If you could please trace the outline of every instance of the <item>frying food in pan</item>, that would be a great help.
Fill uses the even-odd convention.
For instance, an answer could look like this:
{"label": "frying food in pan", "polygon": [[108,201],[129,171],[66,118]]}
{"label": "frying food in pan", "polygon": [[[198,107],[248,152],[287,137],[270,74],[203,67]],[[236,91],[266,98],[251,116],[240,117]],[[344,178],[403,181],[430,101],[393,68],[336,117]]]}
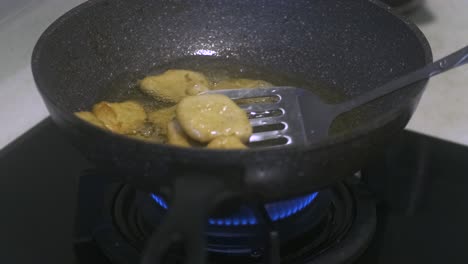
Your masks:
{"label": "frying food in pan", "polygon": [[207,146],[207,148],[218,149],[243,149],[247,148],[238,137],[234,136],[219,136],[212,140]]}
{"label": "frying food in pan", "polygon": [[112,132],[155,143],[165,143],[182,147],[206,147],[212,149],[245,149],[253,130],[246,113],[234,102],[229,98],[223,95],[198,95],[202,92],[213,89],[230,89],[264,87],[274,86],[267,81],[241,78],[228,78],[223,80],[213,81],[201,73],[188,70],[172,69],[166,71],[161,74],[148,76],[139,81],[138,89],[149,98],[164,105],[172,105],[164,108],[151,108],[140,102],[133,100],[127,100],[120,102],[113,102],[103,101],[94,105],[91,112],[86,111],[74,113],[80,118],[92,124]]}
{"label": "frying food in pan", "polygon": [[159,109],[149,113],[148,116],[148,121],[153,124],[154,129],[154,133],[160,134],[162,136],[167,136],[168,126],[168,125],[176,116],[176,106],[171,106],[173,107],[163,108]]}
{"label": "frying food in pan", "polygon": [[[344,116],[339,133],[321,143],[277,148],[253,148],[248,151],[206,151],[202,148],[176,148],[161,144],[151,144],[141,140],[130,140],[100,131],[70,115],[77,111],[89,110],[93,104],[105,100],[111,102],[135,101],[141,104],[148,115],[160,108],[174,106],[176,102],[161,104],[151,96],[156,107],[148,108],[146,103],[127,95],[128,89],[111,97],[113,90],[106,85],[112,81],[117,90],[135,85],[134,81],[144,77],[140,73],[150,73],[155,66],[161,69],[197,69],[215,83],[231,78],[247,78],[271,81],[276,85],[308,88],[328,101],[336,103],[352,99],[375,88],[379,85],[432,62],[431,51],[426,39],[412,22],[396,15],[379,1],[358,0],[294,1],[205,1],[96,0],[87,2],[61,17],[42,35],[35,47],[32,58],[32,70],[36,84],[54,121],[68,136],[80,152],[100,169],[143,192],[164,194],[172,207],[150,239],[142,255],[143,263],[161,263],[170,249],[183,244],[185,254],[181,260],[199,264],[206,263],[204,228],[211,212],[237,197],[257,205],[299,196],[322,189],[346,179],[367,165],[394,140],[411,118],[427,81],[419,82],[374,104]],[[279,241],[265,245],[264,259],[268,260]],[[210,75],[227,72],[226,78],[217,80]],[[136,87],[130,91],[140,92]]]}
{"label": "frying food in pan", "polygon": [[79,112],[75,113],[78,117],[92,124],[101,128],[105,128],[105,127],[102,121],[97,118],[94,114],[94,113],[86,111],[81,111],[83,112]]}
{"label": "frying food in pan", "polygon": [[167,129],[168,133],[167,135],[168,139],[168,143],[174,145],[184,147],[191,147],[192,145],[190,142],[190,140],[187,135],[182,129],[180,125],[177,120],[171,120],[167,125]]}
{"label": "frying food in pan", "polygon": [[176,103],[180,101],[184,97],[188,95],[196,95],[201,92],[209,90],[211,86],[210,81],[202,74],[197,72],[185,70],[168,70],[162,74],[155,76],[149,76],[143,79],[140,83],[140,89],[145,93],[160,101]]}
{"label": "frying food in pan", "polygon": [[252,127],[245,112],[235,103],[225,95],[213,94],[208,95],[192,96],[184,98],[177,106],[176,115],[177,119],[183,129],[191,138],[203,143],[207,143],[220,136],[237,136],[242,142],[247,142],[252,133]]}
{"label": "frying food in pan", "polygon": [[106,128],[113,132],[121,134],[125,134],[129,135],[136,134],[143,128],[147,117],[146,113],[142,106],[136,102],[131,101],[127,101],[119,103],[112,103],[103,101],[93,106],[93,112],[97,119],[101,120]]}

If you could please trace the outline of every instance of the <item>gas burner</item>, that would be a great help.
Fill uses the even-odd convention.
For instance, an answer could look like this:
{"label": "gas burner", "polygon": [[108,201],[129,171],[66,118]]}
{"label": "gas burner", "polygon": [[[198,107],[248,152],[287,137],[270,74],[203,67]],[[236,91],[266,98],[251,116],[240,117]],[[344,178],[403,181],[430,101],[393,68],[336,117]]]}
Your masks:
{"label": "gas burner", "polygon": [[[374,232],[376,220],[374,203],[357,184],[339,184],[334,187],[294,199],[265,205],[273,224],[268,228],[255,218],[255,209],[242,205],[230,212],[215,213],[206,224],[207,251],[210,263],[262,263],[266,260],[263,255],[267,244],[265,233],[272,228],[279,233],[281,263],[340,263],[357,257],[365,250]],[[137,263],[146,241],[164,216],[170,206],[163,197],[138,191],[126,185],[115,183],[110,183],[103,186],[107,194],[102,197],[104,191],[88,192],[80,194],[80,207],[77,222],[77,234],[75,247],[80,263],[94,263],[87,259],[92,248],[94,259],[97,251],[108,263],[116,264]],[[175,263],[183,258],[182,250],[175,248],[169,255],[170,263]],[[104,205],[95,202],[100,199],[104,201]],[[90,216],[89,212],[94,210],[96,214]],[[82,180],[80,185],[87,183]]]}
{"label": "gas burner", "polygon": [[[272,221],[278,221],[291,216],[303,210],[313,202],[319,193],[314,191],[314,193],[293,199],[272,203],[266,204],[265,208],[269,216]],[[259,221],[256,218],[255,210],[245,206],[241,206],[238,211],[224,218],[209,218],[208,222],[210,225],[225,226],[238,226],[257,225]],[[151,196],[156,203],[164,209],[168,209],[169,207],[167,203],[163,197],[152,193]]]}
{"label": "gas burner", "polygon": [[[208,244],[206,249],[210,252],[231,255],[256,255],[263,251],[265,244],[264,240],[266,227],[255,217],[259,213],[254,209],[246,205],[241,204],[229,211],[214,212],[214,216],[210,217],[207,224],[205,232]],[[308,232],[319,225],[326,215],[326,211],[330,203],[330,195],[328,191],[324,191],[319,194],[315,193],[284,201],[266,204],[265,208],[269,216],[273,222],[281,237],[281,241],[285,242],[301,236],[304,232]],[[133,191],[128,187],[123,187],[121,194],[125,193],[127,188],[130,193],[135,193],[135,198],[128,199],[135,199],[136,210],[130,208],[126,211],[131,211],[140,212],[140,215],[135,217],[142,219],[138,222],[138,228],[145,238],[149,237],[153,230],[156,228],[170,206],[165,201],[162,197],[153,194],[151,195],[137,191]],[[129,225],[130,221],[125,221],[127,212],[123,214],[115,215],[115,219],[120,219],[118,225]],[[139,239],[132,234],[127,234],[127,238],[137,244]]]}

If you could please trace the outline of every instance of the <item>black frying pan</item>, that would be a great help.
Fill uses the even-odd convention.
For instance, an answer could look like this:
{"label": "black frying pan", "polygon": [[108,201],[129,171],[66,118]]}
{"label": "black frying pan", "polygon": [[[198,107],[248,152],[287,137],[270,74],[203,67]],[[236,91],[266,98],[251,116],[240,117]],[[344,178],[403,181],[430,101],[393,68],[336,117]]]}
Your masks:
{"label": "black frying pan", "polygon": [[[360,169],[374,153],[388,144],[407,123],[417,104],[426,82],[421,82],[354,111],[342,118],[329,140],[313,145],[296,148],[256,149],[237,151],[219,151],[200,149],[186,149],[165,145],[152,144],[109,133],[87,124],[74,116],[73,112],[90,108],[109,87],[109,83],[116,85],[127,85],[156,68],[182,67],[200,70],[211,63],[216,69],[242,66],[259,70],[236,72],[241,77],[265,78],[279,85],[295,85],[284,80],[292,80],[312,89],[331,101],[347,100],[404,73],[411,71],[432,61],[431,51],[426,39],[412,23],[397,16],[377,1],[355,0],[286,0],[264,1],[193,0],[189,1],[175,0],[158,1],[152,0],[97,0],[87,2],[69,12],[52,24],[40,38],[33,52],[32,69],[36,83],[54,121],[69,134],[76,146],[100,167],[147,191],[161,193],[174,203],[168,217],[165,235],[171,236],[173,231],[183,237],[189,237],[187,221],[180,221],[181,213],[188,219],[194,219],[191,226],[201,226],[210,204],[236,194],[260,203],[310,192],[328,185]],[[201,242],[192,234],[193,245]]]}

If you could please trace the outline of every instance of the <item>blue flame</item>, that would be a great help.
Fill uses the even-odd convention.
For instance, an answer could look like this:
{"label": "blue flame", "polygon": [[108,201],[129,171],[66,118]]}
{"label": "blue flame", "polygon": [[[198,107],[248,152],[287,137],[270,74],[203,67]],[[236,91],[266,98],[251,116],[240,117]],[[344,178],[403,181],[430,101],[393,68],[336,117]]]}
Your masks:
{"label": "blue flame", "polygon": [[166,209],[168,209],[168,205],[167,204],[163,198],[154,194],[151,194],[151,196],[156,202],[157,203],[163,208]]}
{"label": "blue flame", "polygon": [[[264,205],[267,212],[272,221],[278,221],[286,218],[299,212],[305,208],[309,205],[314,201],[318,194],[319,193],[315,192],[308,195],[288,200],[268,204]],[[237,212],[226,218],[209,218],[208,222],[210,225],[223,226],[240,226],[257,225],[257,220],[254,212],[252,209],[245,207],[241,207]],[[162,197],[155,194],[151,194],[151,196],[156,203],[164,209],[168,209],[168,205]]]}

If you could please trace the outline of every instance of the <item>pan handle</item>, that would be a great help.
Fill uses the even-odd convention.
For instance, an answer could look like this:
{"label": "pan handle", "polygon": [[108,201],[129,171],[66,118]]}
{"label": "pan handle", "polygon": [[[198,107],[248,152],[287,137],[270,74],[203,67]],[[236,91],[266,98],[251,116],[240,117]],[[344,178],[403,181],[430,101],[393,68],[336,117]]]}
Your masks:
{"label": "pan handle", "polygon": [[204,229],[207,224],[208,215],[213,208],[217,205],[230,197],[222,181],[213,177],[208,177],[201,175],[195,175],[191,174],[184,177],[180,177],[176,179],[174,187],[175,193],[173,201],[166,215],[161,224],[153,233],[148,241],[142,257],[141,264],[160,264],[172,245],[179,242],[184,245],[186,252],[184,264],[206,264],[205,246]]}

